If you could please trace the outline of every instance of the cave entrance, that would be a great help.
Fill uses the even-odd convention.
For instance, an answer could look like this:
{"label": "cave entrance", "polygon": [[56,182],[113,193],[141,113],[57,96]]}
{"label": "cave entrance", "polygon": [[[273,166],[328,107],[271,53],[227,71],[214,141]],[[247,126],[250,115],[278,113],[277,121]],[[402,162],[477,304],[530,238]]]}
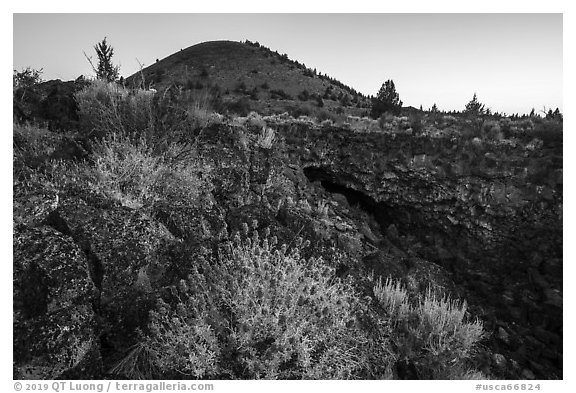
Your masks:
{"label": "cave entrance", "polygon": [[381,233],[392,224],[396,224],[396,220],[393,208],[383,202],[379,202],[362,192],[335,182],[335,178],[325,169],[317,167],[308,167],[304,169],[304,174],[310,182],[319,182],[324,190],[330,193],[335,193],[343,195],[351,207],[357,208],[371,215],[379,225]]}

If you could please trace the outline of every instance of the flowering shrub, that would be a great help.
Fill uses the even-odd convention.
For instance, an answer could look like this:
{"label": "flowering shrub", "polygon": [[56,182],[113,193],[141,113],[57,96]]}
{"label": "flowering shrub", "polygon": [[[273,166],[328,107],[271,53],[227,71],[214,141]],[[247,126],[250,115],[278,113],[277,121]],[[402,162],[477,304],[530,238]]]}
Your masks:
{"label": "flowering shrub", "polygon": [[[174,304],[170,307],[164,302],[160,303],[158,311],[151,314],[150,328],[145,343],[156,367],[166,376],[176,375],[202,378],[223,377],[257,379],[286,378],[350,378],[368,366],[362,347],[367,341],[358,326],[357,313],[361,308],[361,303],[350,284],[335,277],[334,269],[324,264],[321,259],[302,260],[298,251],[307,245],[299,238],[289,252],[286,245],[278,247],[275,237],[260,238],[255,229],[251,237],[244,240],[238,235],[222,251],[219,260],[201,258],[192,268],[193,272],[187,280],[180,283]],[[246,224],[243,231],[246,236],[249,230]]]}

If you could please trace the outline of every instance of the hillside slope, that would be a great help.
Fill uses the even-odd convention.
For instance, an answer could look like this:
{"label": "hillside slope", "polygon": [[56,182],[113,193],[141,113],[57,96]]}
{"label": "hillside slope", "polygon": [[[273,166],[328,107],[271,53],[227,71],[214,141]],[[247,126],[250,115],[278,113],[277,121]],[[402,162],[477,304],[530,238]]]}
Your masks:
{"label": "hillside slope", "polygon": [[322,110],[336,113],[365,114],[369,105],[369,100],[350,87],[308,68],[303,64],[290,60],[287,55],[282,55],[258,44],[223,41],[213,41],[195,45],[179,51],[125,79],[129,85],[140,85],[151,86],[159,90],[163,90],[171,86],[195,93],[205,94],[207,90],[218,96],[226,103],[241,99],[249,100],[250,108],[264,114],[301,111],[297,114],[317,114]]}

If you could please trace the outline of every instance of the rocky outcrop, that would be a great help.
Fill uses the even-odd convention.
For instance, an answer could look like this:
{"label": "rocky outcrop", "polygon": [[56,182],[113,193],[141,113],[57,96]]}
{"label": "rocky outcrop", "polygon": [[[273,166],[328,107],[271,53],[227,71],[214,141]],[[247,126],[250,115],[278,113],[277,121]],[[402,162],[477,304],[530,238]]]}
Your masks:
{"label": "rocky outcrop", "polygon": [[74,94],[86,86],[86,82],[82,77],[74,81],[51,80],[26,88],[21,88],[14,92],[13,106],[14,122],[21,123],[31,122],[40,124],[45,123],[52,130],[72,130],[77,128],[79,123],[78,106],[74,97]]}
{"label": "rocky outcrop", "polygon": [[58,208],[49,215],[46,223],[65,235],[70,236],[82,250],[88,261],[90,276],[99,293],[97,311],[106,324],[102,328],[102,337],[110,345],[119,348],[129,343],[134,330],[147,320],[149,310],[154,301],[155,292],[165,284],[162,280],[164,271],[168,268],[169,262],[164,254],[167,244],[173,241],[173,237],[164,227],[140,212],[111,204],[105,207],[95,207],[78,198],[68,198],[64,197]]}
{"label": "rocky outcrop", "polygon": [[[338,129],[299,126],[283,129],[287,144],[287,155],[302,168],[310,180],[317,182],[327,190],[348,194],[348,199],[370,210],[382,228],[394,227],[399,241],[405,250],[410,250],[419,257],[433,261],[449,270],[470,301],[484,317],[488,328],[494,329],[503,324],[518,336],[529,351],[541,352],[550,345],[534,336],[538,329],[549,332],[557,342],[561,342],[562,266],[562,174],[561,152],[534,150],[502,143],[482,141],[471,142],[449,137],[432,138],[390,133],[364,134]],[[537,376],[561,375],[561,355],[553,360],[545,360],[538,370],[532,369]],[[547,176],[536,176],[535,162],[546,162]],[[519,356],[520,367],[530,367],[529,361],[536,358]],[[518,348],[513,345],[507,347],[511,357]],[[561,353],[560,345],[553,350]],[[524,326],[524,330],[512,326]]]}
{"label": "rocky outcrop", "polygon": [[24,226],[16,226],[13,240],[14,256],[14,352],[15,378],[28,379],[90,378],[99,376],[102,371],[97,318],[94,308],[97,304],[98,292],[90,276],[87,257],[73,240],[50,227],[31,228]]}

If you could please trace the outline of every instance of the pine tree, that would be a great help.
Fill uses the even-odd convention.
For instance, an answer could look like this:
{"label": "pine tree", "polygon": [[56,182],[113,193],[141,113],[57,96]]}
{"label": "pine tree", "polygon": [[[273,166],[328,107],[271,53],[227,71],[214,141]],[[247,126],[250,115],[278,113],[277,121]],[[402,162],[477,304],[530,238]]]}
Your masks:
{"label": "pine tree", "polygon": [[563,116],[561,112],[560,113],[559,108],[556,108],[554,112],[553,113],[553,118],[557,120],[563,120]]}
{"label": "pine tree", "polygon": [[114,65],[112,62],[112,58],[114,53],[114,49],[106,43],[106,36],[101,42],[94,46],[96,52],[98,57],[98,64],[96,70],[96,77],[99,79],[104,80],[109,82],[113,82],[117,80],[119,75],[119,67]]}
{"label": "pine tree", "polygon": [[484,104],[482,104],[478,101],[476,93],[474,93],[472,100],[466,104],[464,112],[471,115],[480,115],[484,113],[485,112],[484,108]]}
{"label": "pine tree", "polygon": [[394,83],[392,80],[387,80],[381,87],[376,97],[372,99],[372,104],[371,117],[375,119],[380,117],[383,113],[387,112],[391,112],[395,114],[399,114],[402,107],[402,102],[399,98],[399,95],[396,91]]}

